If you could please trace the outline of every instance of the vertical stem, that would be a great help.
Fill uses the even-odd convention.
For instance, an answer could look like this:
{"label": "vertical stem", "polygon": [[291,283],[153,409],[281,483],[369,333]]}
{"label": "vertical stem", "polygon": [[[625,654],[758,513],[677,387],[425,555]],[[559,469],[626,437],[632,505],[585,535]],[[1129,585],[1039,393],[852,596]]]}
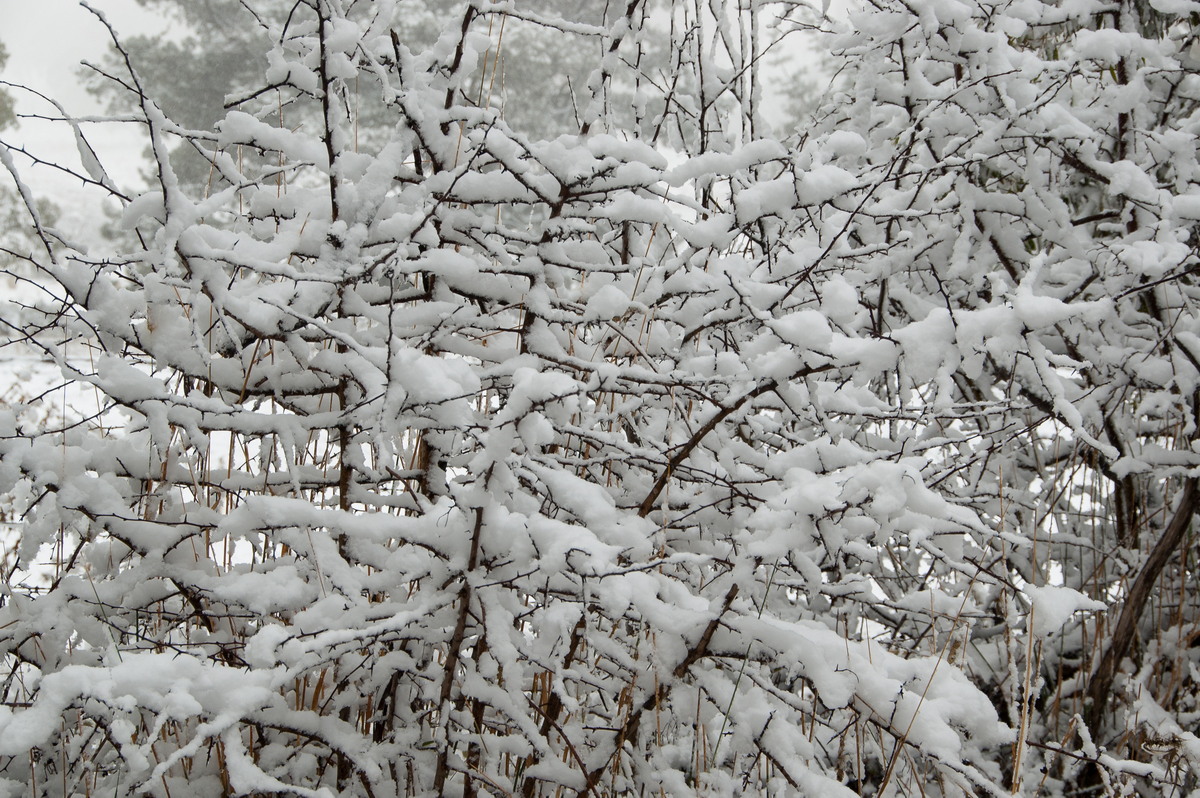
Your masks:
{"label": "vertical stem", "polygon": [[[476,508],[470,551],[467,568],[463,574],[459,595],[459,611],[455,627],[449,642],[444,672],[439,696],[440,724],[446,732],[436,765],[434,791],[439,797],[444,794],[445,783],[448,776],[450,748],[449,733],[451,702],[463,645],[465,640],[471,600],[471,590],[470,577],[477,566],[483,522],[484,508],[480,506]],[[472,782],[468,777],[464,794],[473,793]]]}
{"label": "vertical stem", "polygon": [[330,21],[330,12],[327,0],[320,0],[317,5],[319,18],[318,23],[319,57],[318,70],[321,87],[321,105],[325,129],[323,139],[329,163],[329,190],[332,221],[337,221],[340,215],[337,177],[335,163],[337,153],[333,135],[335,128],[331,97],[331,82],[328,70],[327,32],[326,28]]}

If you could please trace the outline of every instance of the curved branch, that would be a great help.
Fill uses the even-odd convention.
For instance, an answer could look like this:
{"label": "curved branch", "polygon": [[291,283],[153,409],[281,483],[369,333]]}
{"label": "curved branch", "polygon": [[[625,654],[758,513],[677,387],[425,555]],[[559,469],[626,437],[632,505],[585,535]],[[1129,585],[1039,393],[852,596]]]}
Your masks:
{"label": "curved branch", "polygon": [[1197,507],[1197,491],[1199,479],[1190,476],[1185,482],[1173,516],[1165,532],[1155,545],[1129,590],[1109,645],[1091,679],[1087,694],[1087,721],[1089,728],[1096,730],[1101,723],[1118,667],[1131,647],[1137,630],[1137,623],[1156,583],[1167,563],[1182,541]]}

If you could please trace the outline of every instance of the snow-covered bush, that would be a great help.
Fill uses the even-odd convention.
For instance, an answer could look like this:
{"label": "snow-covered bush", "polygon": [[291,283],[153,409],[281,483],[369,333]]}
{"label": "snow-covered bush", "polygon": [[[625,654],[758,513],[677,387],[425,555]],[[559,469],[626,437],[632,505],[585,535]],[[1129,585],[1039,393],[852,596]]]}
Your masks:
{"label": "snow-covered bush", "polygon": [[[465,2],[439,39],[424,48],[396,33],[407,4],[312,0],[261,30],[271,45],[261,90],[239,94],[212,131],[182,128],[145,92],[133,58],[121,76],[152,145],[156,186],[125,202],[121,222],[139,246],[101,257],[42,224],[43,317],[26,330],[93,406],[60,424],[41,421],[59,393],[0,412],[0,482],[15,529],[0,621],[6,680],[0,719],[0,783],[13,795],[694,795],[943,795],[1185,786],[1200,750],[1193,734],[1195,609],[1184,539],[1196,501],[1197,319],[1191,304],[1198,201],[1192,3],[877,2],[838,22],[795,4],[721,1],[613,4],[600,26],[562,19],[520,2]],[[478,75],[497,81],[505,18],[520,19],[595,57],[576,133],[546,140],[513,127]],[[815,127],[778,137],[762,121],[762,60],[792,32],[822,26],[843,66]],[[185,142],[211,164],[209,191],[177,178],[168,153]],[[81,138],[82,175],[124,198]],[[639,56],[666,43],[671,64],[647,67]],[[359,136],[360,107],[389,118]]]}

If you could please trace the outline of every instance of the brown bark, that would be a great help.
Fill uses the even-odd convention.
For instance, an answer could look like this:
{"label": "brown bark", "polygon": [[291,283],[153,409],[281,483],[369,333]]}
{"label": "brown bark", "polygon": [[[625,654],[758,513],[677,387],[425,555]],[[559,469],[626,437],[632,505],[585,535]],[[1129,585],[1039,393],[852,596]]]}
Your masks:
{"label": "brown bark", "polygon": [[1164,533],[1154,546],[1129,590],[1109,644],[1091,678],[1086,698],[1088,724],[1095,734],[1101,724],[1118,667],[1131,648],[1137,633],[1137,624],[1154,587],[1168,562],[1184,538],[1197,504],[1197,477],[1186,479],[1173,516]]}

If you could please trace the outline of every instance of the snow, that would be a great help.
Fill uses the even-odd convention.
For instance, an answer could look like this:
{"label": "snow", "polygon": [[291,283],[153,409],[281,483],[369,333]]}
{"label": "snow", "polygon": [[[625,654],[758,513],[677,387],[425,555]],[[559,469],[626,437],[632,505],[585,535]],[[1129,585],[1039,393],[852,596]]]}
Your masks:
{"label": "snow", "polygon": [[847,130],[838,130],[830,134],[825,140],[824,145],[828,152],[832,158],[861,156],[867,152],[867,144],[865,140],[860,134]]}
{"label": "snow", "polygon": [[1072,588],[1064,586],[1045,585],[1041,586],[1027,585],[1022,589],[1030,601],[1031,633],[1039,637],[1046,637],[1056,634],[1069,622],[1078,611],[1104,611],[1108,606],[1100,601],[1092,599]]}
{"label": "snow", "polygon": [[801,173],[796,193],[800,203],[810,205],[828,202],[850,191],[858,185],[858,179],[850,172],[834,165],[823,165]]}
{"label": "snow", "polygon": [[221,148],[234,148],[241,144],[289,152],[295,160],[311,163],[328,168],[328,157],[320,141],[314,137],[273,126],[241,111],[234,110],[229,112],[218,124],[219,136],[216,143]]}
{"label": "snow", "polygon": [[1129,161],[1119,161],[1114,163],[1100,165],[1097,170],[1106,175],[1109,181],[1109,191],[1114,194],[1120,194],[1135,199],[1153,202],[1158,199],[1158,189],[1154,182],[1136,163]]}
{"label": "snow", "polygon": [[680,186],[699,177],[717,174],[733,174],[747,170],[751,167],[787,157],[787,151],[777,140],[763,139],[748,143],[731,154],[712,152],[700,154],[669,170],[665,177],[671,186]]}
{"label": "snow", "polygon": [[1164,14],[1176,14],[1180,15],[1199,12],[1200,10],[1200,3],[1195,2],[1195,0],[1150,0],[1150,6],[1154,9]]}
{"label": "snow", "polygon": [[826,314],[815,310],[804,310],[770,321],[770,327],[784,342],[800,349],[819,352],[829,352],[832,340],[832,334]]}
{"label": "snow", "polygon": [[625,292],[615,285],[609,284],[602,286],[587,299],[587,316],[598,319],[614,319],[624,314],[629,307],[630,301]]}
{"label": "snow", "polygon": [[1106,63],[1116,63],[1119,59],[1128,57],[1151,58],[1157,55],[1158,51],[1148,40],[1137,34],[1111,29],[1081,30],[1075,33],[1072,44],[1077,55],[1081,58],[1092,59]]}
{"label": "snow", "polygon": [[735,194],[736,221],[743,225],[765,216],[783,214],[796,203],[797,192],[793,180],[790,175],[759,183]]}
{"label": "snow", "polygon": [[[13,335],[37,365],[11,365],[0,420],[0,506],[5,552],[0,648],[15,664],[0,706],[0,749],[17,789],[73,779],[89,791],[383,796],[501,792],[694,795],[1009,794],[1043,784],[1047,797],[1085,789],[1080,771],[1052,766],[1040,739],[1101,763],[1116,792],[1166,792],[1178,769],[1110,741],[1147,723],[1199,750],[1181,724],[1196,694],[1173,614],[1145,613],[1140,647],[1105,705],[1076,720],[1079,645],[1105,651],[1104,604],[1120,597],[1153,535],[1116,537],[1114,489],[1129,490],[1148,523],[1200,462],[1192,434],[1200,391],[1200,325],[1192,297],[1200,168],[1189,105],[1196,89],[1178,24],[1112,28],[1094,4],[944,0],[820,18],[839,77],[807,123],[787,139],[773,139],[758,117],[769,52],[789,46],[787,27],[714,4],[545,26],[510,2],[440,9],[377,2],[366,15],[328,2],[265,20],[269,95],[240,101],[209,134],[181,129],[149,105],[129,119],[152,133],[161,164],[180,143],[212,158],[209,183],[169,170],[120,212],[112,253],[13,235],[11,272],[38,282],[42,310],[12,309]],[[529,93],[513,55],[581,59],[592,73],[575,85],[579,118],[550,133],[510,112]],[[79,178],[109,183],[102,153],[76,140]],[[44,382],[66,378],[71,386],[40,396]]]}

